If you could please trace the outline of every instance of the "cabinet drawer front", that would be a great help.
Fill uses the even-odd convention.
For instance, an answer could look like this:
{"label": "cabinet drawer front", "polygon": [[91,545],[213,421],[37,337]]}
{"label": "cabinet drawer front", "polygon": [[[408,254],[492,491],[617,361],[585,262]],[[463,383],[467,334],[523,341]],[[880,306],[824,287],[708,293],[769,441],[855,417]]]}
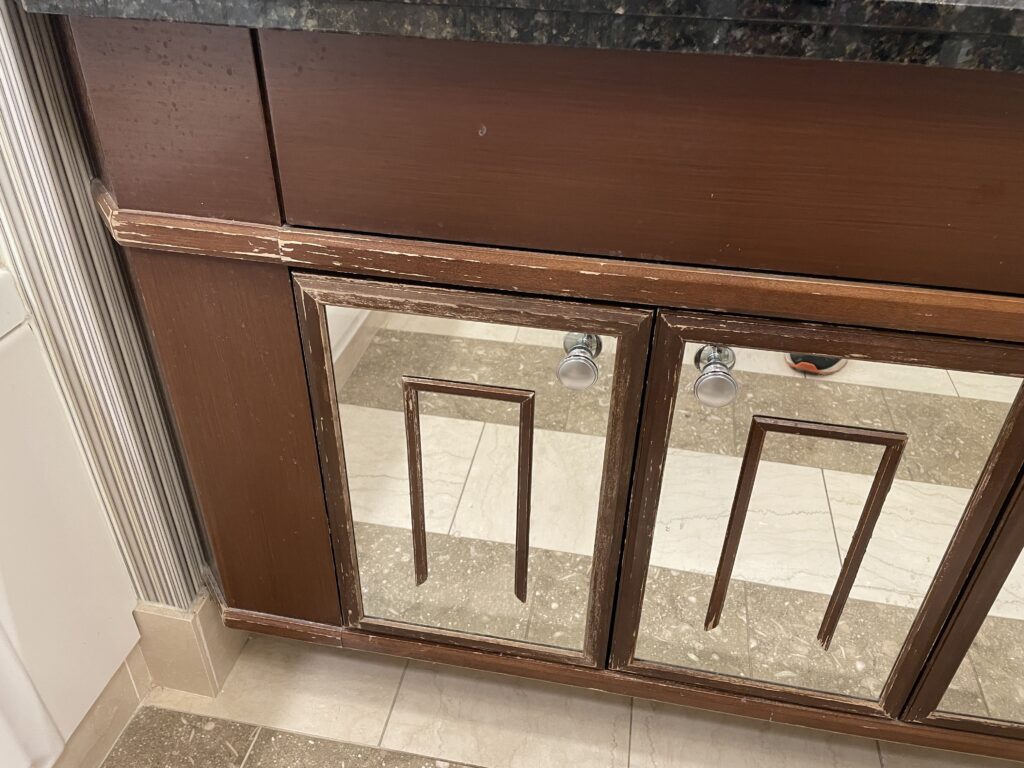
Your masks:
{"label": "cabinet drawer front", "polygon": [[[638,487],[632,511],[613,655],[614,665],[737,689],[761,690],[796,700],[898,715],[922,662],[1000,509],[1024,455],[1020,389],[1024,360],[1022,350],[900,335],[666,313],[659,318],[640,445]],[[812,360],[787,355],[815,350],[820,368],[829,362],[822,354],[845,360],[831,376],[808,374]]]}
{"label": "cabinet drawer front", "polygon": [[522,298],[488,296],[458,291],[390,286],[338,278],[304,275],[295,277],[336,551],[346,624],[368,630],[591,665],[604,660],[651,313]]}
{"label": "cabinet drawer front", "polygon": [[1024,293],[1024,272],[1016,268],[1024,243],[1024,141],[1024,82],[1017,75],[865,65],[512,46],[265,30],[260,37],[286,217],[293,224],[444,240],[683,263]]}

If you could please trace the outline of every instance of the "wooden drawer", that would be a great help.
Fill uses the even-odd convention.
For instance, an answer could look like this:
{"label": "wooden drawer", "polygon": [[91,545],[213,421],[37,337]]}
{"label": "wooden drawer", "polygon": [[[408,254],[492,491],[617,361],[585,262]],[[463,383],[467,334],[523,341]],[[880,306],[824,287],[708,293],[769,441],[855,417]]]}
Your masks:
{"label": "wooden drawer", "polygon": [[391,39],[265,30],[260,35],[287,222],[292,224],[640,259],[1024,293],[1024,272],[1014,266],[1024,245],[1024,142],[1024,80],[1016,75],[901,67]]}

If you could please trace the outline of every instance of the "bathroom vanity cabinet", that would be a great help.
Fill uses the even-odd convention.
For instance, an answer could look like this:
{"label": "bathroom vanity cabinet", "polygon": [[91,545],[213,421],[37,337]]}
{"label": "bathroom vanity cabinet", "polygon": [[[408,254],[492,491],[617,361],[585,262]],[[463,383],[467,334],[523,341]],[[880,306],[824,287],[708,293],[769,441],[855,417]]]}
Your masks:
{"label": "bathroom vanity cabinet", "polygon": [[[509,44],[71,16],[62,27],[97,163],[96,202],[123,254],[184,458],[228,625],[325,643],[504,672],[843,732],[1024,759],[1024,504],[1020,475],[1024,460],[1024,216],[1024,76],[1013,72],[873,63]],[[785,352],[832,354],[851,361],[833,377],[811,377],[784,364]]]}

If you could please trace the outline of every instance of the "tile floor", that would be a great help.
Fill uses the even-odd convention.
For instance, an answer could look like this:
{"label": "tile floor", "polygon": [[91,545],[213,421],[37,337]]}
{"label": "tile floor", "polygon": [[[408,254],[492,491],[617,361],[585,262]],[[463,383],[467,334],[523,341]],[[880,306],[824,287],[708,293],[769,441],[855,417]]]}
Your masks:
{"label": "tile floor", "polygon": [[538,768],[571,766],[625,768],[999,768],[1013,763],[884,743],[622,697],[554,684],[253,636],[217,699],[155,688],[108,757],[103,768],[444,768]]}

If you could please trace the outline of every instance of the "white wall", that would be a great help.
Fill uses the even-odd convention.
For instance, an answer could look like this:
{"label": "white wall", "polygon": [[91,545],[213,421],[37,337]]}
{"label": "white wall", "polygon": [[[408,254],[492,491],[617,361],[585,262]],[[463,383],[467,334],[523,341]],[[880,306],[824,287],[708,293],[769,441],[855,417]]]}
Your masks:
{"label": "white wall", "polygon": [[65,738],[71,734],[139,638],[132,616],[136,598],[54,375],[8,272],[0,266],[0,606],[0,620],[54,721]]}

